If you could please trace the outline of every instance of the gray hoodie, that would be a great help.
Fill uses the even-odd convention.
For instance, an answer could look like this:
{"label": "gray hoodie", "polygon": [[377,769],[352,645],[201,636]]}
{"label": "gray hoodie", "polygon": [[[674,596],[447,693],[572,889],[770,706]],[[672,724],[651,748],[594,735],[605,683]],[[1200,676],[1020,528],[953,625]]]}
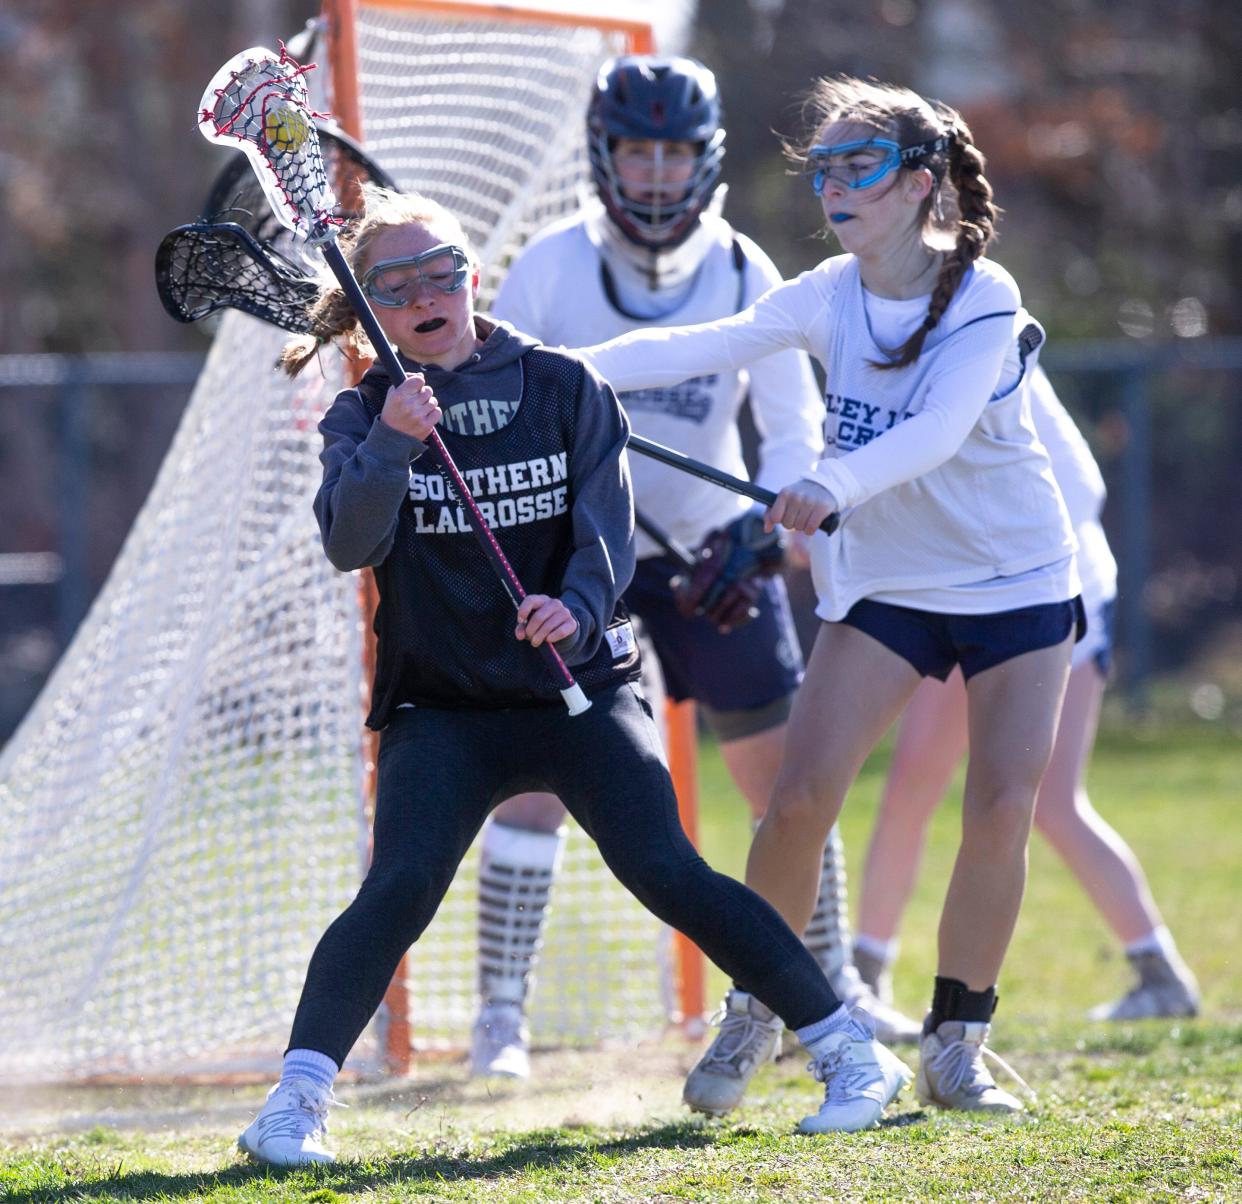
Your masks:
{"label": "gray hoodie", "polygon": [[[438,429],[527,592],[559,595],[578,621],[577,633],[556,645],[569,665],[581,664],[594,656],[634,568],[633,509],[625,449],[629,425],[610,388],[580,361],[560,352],[540,349],[540,379],[562,398],[572,434],[560,456],[566,478],[558,493],[558,507],[566,513],[572,531],[563,563],[548,564],[532,550],[544,546],[556,527],[513,516],[530,513],[550,492],[536,493],[528,469],[537,461],[524,459],[524,424],[516,421],[527,382],[528,356],[539,344],[506,325],[475,316],[482,347],[453,371],[404,361],[407,370],[422,372],[446,416]],[[395,548],[414,547],[397,536],[403,522],[411,539],[430,540],[459,521],[464,513],[451,496],[434,505],[427,497],[434,453],[420,463],[429,446],[391,428],[378,415],[390,384],[382,368],[374,367],[355,388],[340,393],[322,421],[324,477],[314,504],[327,556],[342,571],[383,564],[390,579],[399,566],[387,563]],[[403,607],[418,609],[426,597],[428,623],[446,619],[425,574],[420,587],[400,589]],[[459,539],[454,546],[453,574],[491,575],[482,552]],[[542,428],[537,432],[544,451],[550,439],[561,447],[557,430]],[[511,645],[513,617],[510,607],[504,617]]]}

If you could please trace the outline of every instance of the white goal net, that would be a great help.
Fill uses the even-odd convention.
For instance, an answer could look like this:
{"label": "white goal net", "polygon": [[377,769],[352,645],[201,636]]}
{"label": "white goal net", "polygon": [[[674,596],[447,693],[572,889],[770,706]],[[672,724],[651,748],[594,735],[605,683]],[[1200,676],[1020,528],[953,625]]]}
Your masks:
{"label": "white goal net", "polygon": [[[223,321],[168,456],[105,587],[38,701],[0,759],[0,1076],[21,1081],[271,1071],[278,1065],[309,956],[324,927],[354,894],[365,866],[362,622],[356,576],[333,571],[322,554],[310,504],[319,482],[317,418],[344,382],[344,366],[329,354],[291,383],[271,370],[284,333],[232,312]],[[583,112],[598,63],[626,47],[618,35],[585,25],[452,18],[386,3],[357,10],[358,96],[364,146],[404,186],[436,196],[462,218],[488,270],[484,288],[494,288],[512,254],[536,228],[574,206],[584,171]],[[668,997],[658,924],[615,883],[582,833],[573,828],[552,904],[531,1019],[536,1043],[635,1037],[661,1027]],[[416,1047],[464,1045],[475,1004],[476,854],[471,852],[436,920],[406,961],[411,1039]],[[382,1058],[382,1034],[369,1033],[351,1063],[366,1070]]]}

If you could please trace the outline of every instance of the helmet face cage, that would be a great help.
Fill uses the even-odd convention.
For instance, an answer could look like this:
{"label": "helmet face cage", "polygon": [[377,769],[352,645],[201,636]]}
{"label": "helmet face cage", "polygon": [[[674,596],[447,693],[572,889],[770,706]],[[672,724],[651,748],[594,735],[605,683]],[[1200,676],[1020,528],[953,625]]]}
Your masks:
{"label": "helmet face cage", "polygon": [[[725,138],[715,78],[707,68],[693,59],[677,57],[624,56],[602,65],[588,109],[588,144],[592,173],[599,197],[611,219],[631,242],[654,251],[673,249],[688,238],[719,183]],[[652,195],[641,200],[627,197],[622,190],[615,146],[623,138],[656,142]],[[688,179],[674,191],[659,180],[663,164],[662,143],[689,142],[696,148]]]}

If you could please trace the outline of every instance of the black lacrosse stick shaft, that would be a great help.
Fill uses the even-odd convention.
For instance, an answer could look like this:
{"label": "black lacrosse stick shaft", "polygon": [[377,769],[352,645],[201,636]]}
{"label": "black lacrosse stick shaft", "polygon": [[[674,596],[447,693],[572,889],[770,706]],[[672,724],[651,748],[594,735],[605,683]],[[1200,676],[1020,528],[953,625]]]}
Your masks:
{"label": "black lacrosse stick shaft", "polygon": [[[724,488],[770,506],[776,499],[778,494],[694,459],[676,450],[631,433],[628,442],[630,448],[648,457],[689,474],[719,485]],[[834,512],[822,521],[819,529],[831,535],[839,526],[839,515]]]}
{"label": "black lacrosse stick shaft", "polygon": [[[437,467],[468,513],[472,532],[516,609],[526,596],[526,592],[479,509],[451,456],[437,432],[433,428],[426,441],[438,460]],[[407,379],[407,375],[337,244],[330,238],[320,243],[320,249],[376,351],[377,356],[395,386]],[[578,688],[572,674],[552,643],[545,642],[536,648],[560,684],[561,690],[574,690]]]}
{"label": "black lacrosse stick shaft", "polygon": [[696,567],[697,561],[694,554],[641,510],[636,509],[635,514],[636,525],[658,544],[685,569],[689,570]]}

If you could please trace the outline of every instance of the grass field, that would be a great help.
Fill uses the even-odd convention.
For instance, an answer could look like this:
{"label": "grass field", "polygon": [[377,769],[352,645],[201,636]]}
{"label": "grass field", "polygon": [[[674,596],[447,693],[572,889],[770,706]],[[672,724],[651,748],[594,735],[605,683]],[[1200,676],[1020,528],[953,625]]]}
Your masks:
{"label": "grass field", "polygon": [[[350,1108],[334,1114],[333,1141],[343,1160],[331,1169],[272,1174],[237,1161],[232,1143],[263,1096],[259,1086],[5,1090],[0,1117],[0,1199],[20,1202],[151,1199],[233,1201],[458,1200],[742,1201],[856,1199],[1098,1200],[1242,1200],[1242,963],[1239,959],[1242,764],[1237,737],[1206,725],[1196,729],[1103,736],[1090,775],[1094,802],[1133,843],[1183,951],[1200,976],[1206,1012],[1198,1021],[1104,1026],[1080,1021],[1083,1010],[1125,987],[1124,960],[1080,890],[1045,847],[1035,842],[1025,908],[1005,970],[994,1043],[1040,1094],[1030,1120],[1021,1124],[926,1114],[907,1096],[880,1129],[861,1135],[803,1139],[790,1130],[818,1101],[797,1055],[762,1070],[742,1108],[725,1122],[691,1118],[679,1105],[680,1080],[696,1053],[677,1037],[639,1049],[538,1053],[532,1083],[503,1089],[467,1081],[461,1063],[428,1063],[406,1082],[346,1085],[339,1094]],[[921,1013],[933,970],[936,915],[956,841],[958,809],[947,803],[935,821],[925,874],[907,921],[897,977],[898,1003]],[[720,868],[739,873],[748,829],[711,747],[703,758],[703,845]],[[842,823],[852,870],[859,867],[885,759],[882,751],[868,767]]]}

